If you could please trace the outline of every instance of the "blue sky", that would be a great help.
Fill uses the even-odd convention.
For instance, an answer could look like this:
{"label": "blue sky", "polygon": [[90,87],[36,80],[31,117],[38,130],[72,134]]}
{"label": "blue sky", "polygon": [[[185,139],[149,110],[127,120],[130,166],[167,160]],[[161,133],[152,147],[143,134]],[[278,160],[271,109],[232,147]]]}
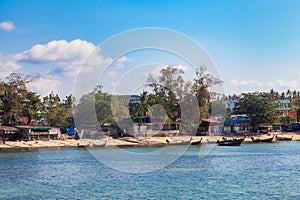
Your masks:
{"label": "blue sky", "polygon": [[[146,27],[159,27],[171,29],[178,31],[192,38],[205,48],[207,52],[216,65],[224,84],[226,94],[254,91],[266,91],[272,88],[279,91],[284,91],[289,88],[297,90],[300,86],[300,41],[299,37],[300,33],[300,1],[294,0],[251,0],[241,0],[173,1],[85,1],[73,0],[65,1],[54,0],[44,1],[26,0],[22,1],[0,0],[0,72],[2,77],[12,72],[39,72],[42,76],[40,81],[31,85],[33,89],[43,95],[52,90],[62,95],[71,94],[76,71],[80,65],[80,59],[84,59],[98,44],[115,34],[131,29]],[[123,65],[129,65],[135,57],[119,61]],[[164,64],[179,65],[183,63],[166,60]],[[59,47],[59,53],[53,51]],[[65,49],[67,58],[63,57]],[[115,70],[121,70],[117,66]]]}

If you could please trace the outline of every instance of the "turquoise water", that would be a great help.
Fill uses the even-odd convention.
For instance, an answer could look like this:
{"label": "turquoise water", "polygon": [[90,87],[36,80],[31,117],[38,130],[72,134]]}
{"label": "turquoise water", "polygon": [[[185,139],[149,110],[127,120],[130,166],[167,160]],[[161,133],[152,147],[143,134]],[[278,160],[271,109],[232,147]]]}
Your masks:
{"label": "turquoise water", "polygon": [[[199,157],[199,147],[192,147],[174,163],[157,171],[141,174],[134,174],[117,171],[100,164],[87,150],[71,149],[52,150],[42,149],[34,152],[0,153],[0,199],[300,199],[300,142],[284,142],[274,144],[246,144],[240,147],[221,147],[215,146],[209,154],[203,158]],[[143,153],[156,150],[156,148],[135,148],[127,150]],[[113,151],[105,148],[94,151]]]}

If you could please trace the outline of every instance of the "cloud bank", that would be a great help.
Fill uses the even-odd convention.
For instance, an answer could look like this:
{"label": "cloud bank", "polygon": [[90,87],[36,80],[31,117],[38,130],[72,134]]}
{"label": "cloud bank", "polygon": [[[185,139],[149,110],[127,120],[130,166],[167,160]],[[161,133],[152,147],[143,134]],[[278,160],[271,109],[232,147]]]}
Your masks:
{"label": "cloud bank", "polygon": [[4,31],[9,32],[15,29],[16,29],[16,25],[15,27],[14,22],[10,21],[4,21],[0,23],[0,29]]}
{"label": "cloud bank", "polygon": [[40,67],[47,66],[51,66],[51,70],[40,80],[30,85],[32,87],[38,92],[41,93],[48,91],[45,87],[51,86],[50,91],[58,91],[58,88],[63,81],[65,77],[75,77],[80,69],[80,73],[91,73],[97,67],[106,65],[112,63],[112,69],[111,76],[116,76],[118,70],[122,69],[125,63],[131,60],[125,56],[124,56],[114,61],[108,57],[106,58],[101,55],[101,49],[88,41],[77,39],[69,42],[65,40],[54,40],[44,44],[35,44],[32,48],[16,54],[5,54],[0,51],[0,78],[3,78],[9,75],[10,73],[15,72],[21,69],[23,65],[29,64]]}

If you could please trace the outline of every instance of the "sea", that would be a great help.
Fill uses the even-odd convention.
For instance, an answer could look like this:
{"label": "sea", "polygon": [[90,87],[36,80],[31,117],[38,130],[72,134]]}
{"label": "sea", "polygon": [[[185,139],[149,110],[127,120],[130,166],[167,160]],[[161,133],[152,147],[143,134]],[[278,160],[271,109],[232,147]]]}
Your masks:
{"label": "sea", "polygon": [[[178,146],[174,147],[164,147],[163,151],[155,155],[158,159],[146,159],[144,165],[146,170],[136,171],[141,163],[135,161],[135,155],[146,155],[150,152],[157,152],[161,147],[138,148],[134,147],[121,149],[133,156],[125,156],[114,148],[102,148],[90,150],[74,148],[50,149],[37,149],[32,151],[12,152],[0,152],[0,199],[137,199],[272,199],[300,199],[300,142],[292,141],[286,142],[259,144],[244,144],[239,147],[221,147],[214,144],[208,144],[208,146],[191,146],[187,148]],[[162,162],[169,159],[170,155],[176,156],[173,162],[159,168],[148,168],[152,165],[157,165],[157,161]],[[108,165],[100,160],[104,154],[116,161],[113,165]],[[205,155],[201,149],[207,149]],[[134,165],[131,172],[129,165]]]}

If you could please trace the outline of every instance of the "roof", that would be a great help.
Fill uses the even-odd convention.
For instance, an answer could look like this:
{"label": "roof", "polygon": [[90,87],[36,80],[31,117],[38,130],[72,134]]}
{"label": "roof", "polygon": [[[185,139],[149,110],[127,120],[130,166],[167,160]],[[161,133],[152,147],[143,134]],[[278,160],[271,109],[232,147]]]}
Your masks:
{"label": "roof", "polygon": [[18,125],[20,126],[15,126],[16,128],[23,129],[39,130],[43,130],[44,131],[52,129],[50,128],[52,127],[40,126],[34,126],[22,125]]}
{"label": "roof", "polygon": [[0,126],[0,131],[9,132],[18,132],[19,130],[17,128],[8,126]]}
{"label": "roof", "polygon": [[236,119],[232,120],[224,120],[224,122],[230,123],[243,122],[251,122],[251,120],[249,119]]}
{"label": "roof", "polygon": [[277,103],[290,103],[290,100],[288,99],[281,99],[277,100]]}

